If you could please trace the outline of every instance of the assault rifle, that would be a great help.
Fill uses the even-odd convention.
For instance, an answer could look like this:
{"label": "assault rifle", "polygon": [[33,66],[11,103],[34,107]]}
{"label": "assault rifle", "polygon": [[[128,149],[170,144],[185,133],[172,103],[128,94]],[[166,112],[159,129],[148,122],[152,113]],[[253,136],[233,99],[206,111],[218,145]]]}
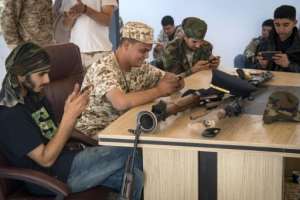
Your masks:
{"label": "assault rifle", "polygon": [[[273,78],[273,75],[269,72],[264,72],[251,76],[250,79],[246,80],[246,76],[243,71],[239,71],[238,73],[240,77],[233,76],[218,70],[212,70],[213,75],[210,88],[197,90],[189,90],[180,98],[174,103],[168,103],[161,101],[157,104],[152,106],[152,111],[143,111],[138,113],[137,120],[137,124],[136,129],[132,132],[135,134],[134,147],[132,154],[128,159],[126,163],[122,186],[119,200],[132,200],[132,195],[134,180],[134,176],[133,171],[138,142],[140,134],[143,132],[147,133],[156,130],[159,122],[165,120],[168,116],[174,115],[187,109],[199,106],[205,106],[209,108],[213,107],[223,101],[225,94],[231,95],[232,101],[222,111],[219,119],[226,116],[239,115],[242,109],[241,102],[244,98],[249,97],[251,93],[257,90],[257,86]],[[204,121],[206,124],[206,131],[213,133],[217,130],[209,124],[209,121]]]}
{"label": "assault rifle", "polygon": [[143,122],[146,120],[148,120],[144,118],[148,116],[143,114],[145,113],[144,112],[140,112],[137,117],[137,125],[135,130],[130,130],[135,136],[134,144],[132,154],[128,156],[126,163],[125,168],[121,190],[118,200],[130,200],[132,199],[132,195],[134,184],[134,174],[133,172],[135,160],[136,158],[138,141],[141,133],[144,132],[148,132],[143,130],[142,129],[141,122]]}
{"label": "assault rifle", "polygon": [[211,87],[207,89],[193,90],[189,90],[183,94],[183,96],[173,103],[168,103],[161,101],[155,105],[152,106],[151,112],[147,111],[142,112],[144,116],[140,118],[145,120],[139,122],[142,130],[146,132],[150,132],[156,130],[157,126],[160,121],[164,121],[168,116],[174,115],[187,109],[192,108],[198,106],[204,106],[207,108],[211,108],[215,107],[223,102],[225,95],[230,96],[231,102],[226,108],[228,115],[234,114],[235,116],[241,112],[241,101],[245,98],[251,98],[251,94],[256,91],[261,84],[273,78],[272,72],[262,72],[258,74],[250,75],[250,78],[246,76],[245,72],[239,68],[238,73],[239,76],[235,76],[231,75],[219,70],[212,70],[212,80],[210,86]]}

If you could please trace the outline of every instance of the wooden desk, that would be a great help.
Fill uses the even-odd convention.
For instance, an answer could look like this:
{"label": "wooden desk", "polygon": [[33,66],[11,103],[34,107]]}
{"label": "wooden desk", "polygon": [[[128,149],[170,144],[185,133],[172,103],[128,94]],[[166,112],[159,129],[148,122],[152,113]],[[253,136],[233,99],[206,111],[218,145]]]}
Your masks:
{"label": "wooden desk", "polygon": [[[274,72],[274,79],[267,83],[271,89],[269,89],[255,100],[256,107],[260,107],[260,113],[248,113],[235,117],[222,120],[218,125],[222,130],[216,137],[211,139],[203,138],[199,133],[191,132],[186,126],[190,122],[189,117],[191,112],[199,112],[200,108],[182,114],[171,122],[165,122],[161,130],[153,134],[143,134],[140,139],[140,145],[143,149],[143,159],[145,175],[145,181],[144,200],[194,200],[198,199],[221,200],[281,200],[283,196],[284,157],[300,157],[300,124],[279,122],[268,125],[263,124],[261,115],[269,95],[273,91],[279,86],[284,86],[283,90],[289,90],[300,97],[300,74]],[[139,111],[151,109],[151,105],[145,105],[130,110],[115,121],[98,135],[100,145],[125,146],[132,146],[133,136],[128,130],[136,127],[136,116]],[[211,79],[211,71],[204,71],[186,78],[186,88],[207,88]],[[206,184],[214,188],[208,188]]]}

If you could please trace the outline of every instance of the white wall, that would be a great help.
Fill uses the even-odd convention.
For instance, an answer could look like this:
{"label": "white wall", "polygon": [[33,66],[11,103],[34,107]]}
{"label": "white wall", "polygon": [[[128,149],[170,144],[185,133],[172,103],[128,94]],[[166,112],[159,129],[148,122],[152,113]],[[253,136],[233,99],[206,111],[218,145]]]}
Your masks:
{"label": "white wall", "polygon": [[[229,67],[233,67],[233,59],[235,55],[243,51],[244,48],[251,39],[252,38],[260,33],[260,25],[265,19],[273,17],[273,10],[282,4],[289,4],[295,6],[298,10],[298,19],[300,19],[300,0],[253,0],[249,1],[237,0],[155,0],[120,0],[120,14],[125,22],[131,20],[142,21],[152,26],[155,30],[155,34],[156,36],[161,28],[160,23],[161,18],[165,15],[171,15],[174,17],[176,24],[181,23],[182,19],[189,16],[196,16],[202,18],[208,23],[208,31],[206,37],[214,46],[214,54],[222,56],[221,66]],[[0,36],[0,83],[1,83],[5,73],[4,61],[9,51],[6,47],[1,34]]]}
{"label": "white wall", "polygon": [[275,8],[283,4],[287,4],[295,6],[298,11],[298,20],[300,17],[300,0],[252,0],[250,1],[238,0],[158,0],[120,0],[120,16],[123,18],[124,22],[132,20],[145,22],[155,29],[155,34],[156,36],[161,28],[160,22],[163,15],[171,15],[175,18],[175,23],[178,24],[186,17],[192,16],[196,16],[206,21],[208,25],[208,31],[206,37],[206,39],[212,43],[214,47],[214,55],[221,55],[221,66],[228,67],[232,67],[234,56],[243,51],[245,47],[253,37],[255,37],[260,34],[260,27],[262,22],[266,19],[273,18],[273,12]]}
{"label": "white wall", "polygon": [[5,60],[7,56],[9,53],[9,49],[7,48],[4,40],[2,34],[0,34],[0,89],[2,86],[2,81],[6,72],[5,69]]}

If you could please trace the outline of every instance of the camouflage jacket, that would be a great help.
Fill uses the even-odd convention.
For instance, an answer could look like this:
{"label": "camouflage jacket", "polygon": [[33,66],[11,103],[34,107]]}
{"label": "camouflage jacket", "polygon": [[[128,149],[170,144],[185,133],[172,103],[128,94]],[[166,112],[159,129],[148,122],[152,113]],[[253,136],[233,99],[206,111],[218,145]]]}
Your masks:
{"label": "camouflage jacket", "polygon": [[173,33],[173,38],[174,39],[170,40],[167,34],[162,30],[160,32],[157,39],[157,42],[163,43],[165,45],[170,42],[176,39],[181,37],[181,35],[184,35],[184,32],[181,25],[177,26],[176,25],[176,29],[174,35]]}
{"label": "camouflage jacket", "polygon": [[163,64],[165,70],[173,73],[178,74],[185,72],[187,75],[191,74],[191,70],[192,66],[198,62],[196,61],[203,60],[208,60],[209,58],[212,54],[212,46],[209,42],[205,41],[205,43],[198,49],[194,52],[191,65],[189,64],[187,56],[187,47],[183,38],[181,39],[177,39],[167,45],[164,50],[164,54],[162,58]]}
{"label": "camouflage jacket", "polygon": [[15,46],[25,41],[31,41],[40,45],[43,46],[47,44],[52,43],[53,39],[53,21],[52,4],[52,0],[6,0],[4,9],[1,18],[1,25],[3,30],[4,38],[7,44]]}
{"label": "camouflage jacket", "polygon": [[245,55],[247,59],[249,59],[255,56],[256,56],[259,43],[262,41],[262,37],[256,37],[258,38],[253,38],[249,44],[247,46],[244,51],[244,55]]}
{"label": "camouflage jacket", "polygon": [[[160,32],[157,39],[157,42],[162,43],[162,44],[164,47],[169,43],[178,38],[181,38],[184,34],[184,32],[180,24],[179,26],[177,26],[175,31],[171,40],[170,39],[166,33],[162,30]],[[156,59],[161,59],[161,58],[163,55],[163,50],[159,50],[155,48],[154,47],[153,53],[153,57]]]}
{"label": "camouflage jacket", "polygon": [[105,94],[112,89],[117,88],[127,93],[149,89],[155,86],[164,74],[164,72],[146,63],[138,68],[133,68],[128,72],[122,72],[116,59],[114,53],[110,53],[97,62],[91,65],[86,74],[83,82],[82,87],[92,84],[94,88],[90,95],[90,101],[86,110],[77,121],[76,127],[84,133],[93,136],[99,131],[103,129],[113,121],[117,119],[122,113],[115,109],[111,103],[106,97]]}

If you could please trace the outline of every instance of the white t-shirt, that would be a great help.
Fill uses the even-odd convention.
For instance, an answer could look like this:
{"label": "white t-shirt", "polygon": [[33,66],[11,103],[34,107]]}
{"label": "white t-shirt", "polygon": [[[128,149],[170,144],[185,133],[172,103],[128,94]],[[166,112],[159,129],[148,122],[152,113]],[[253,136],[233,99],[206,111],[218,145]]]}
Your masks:
{"label": "white t-shirt", "polygon": [[[102,51],[112,51],[112,45],[109,39],[109,27],[100,24],[95,21],[91,18],[86,15],[81,15],[76,21],[74,25],[71,30],[70,42],[72,42],[79,46],[81,52],[84,53]],[[116,0],[82,0],[82,3],[93,9],[97,11],[101,11],[103,6],[112,5],[116,8],[118,5]],[[63,0],[61,8],[62,11],[68,11],[72,6],[76,4],[77,0]]]}

